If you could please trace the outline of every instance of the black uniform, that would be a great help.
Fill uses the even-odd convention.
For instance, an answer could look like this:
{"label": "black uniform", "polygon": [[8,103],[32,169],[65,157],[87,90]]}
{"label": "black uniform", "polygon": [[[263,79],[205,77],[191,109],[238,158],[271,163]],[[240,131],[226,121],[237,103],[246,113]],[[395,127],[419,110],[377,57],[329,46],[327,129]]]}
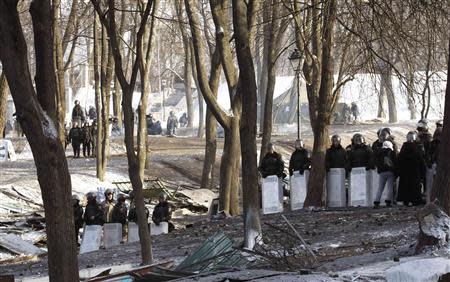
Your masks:
{"label": "black uniform", "polygon": [[90,119],[93,120],[97,118],[97,113],[95,108],[94,107],[90,107],[88,114]]}
{"label": "black uniform", "polygon": [[121,223],[123,227],[126,223],[127,219],[127,208],[125,202],[117,202],[113,209],[112,214],[112,223]]}
{"label": "black uniform", "polygon": [[84,222],[83,219],[83,207],[79,204],[78,200],[77,202],[73,204],[74,219],[75,227],[76,242],[78,243],[79,229],[82,228]]}
{"label": "black uniform", "polygon": [[83,141],[83,131],[82,129],[78,127],[75,127],[71,129],[69,133],[69,139],[72,144],[73,149],[74,153],[74,157],[79,157],[80,155],[80,146]]}
{"label": "black uniform", "polygon": [[[136,207],[133,201],[130,205],[130,207],[128,215],[128,221],[133,222],[137,222],[137,214]],[[146,215],[146,219],[148,219],[149,215],[149,211],[146,207],[145,209]]]}
{"label": "black uniform", "polygon": [[421,189],[421,184],[425,177],[425,163],[417,143],[413,142],[404,143],[398,156],[397,167],[397,173],[400,179],[397,201],[401,201],[405,204],[412,203],[416,205],[422,204]]}
{"label": "black uniform", "polygon": [[366,169],[367,170],[374,169],[373,158],[373,153],[369,146],[365,144],[355,144],[350,146],[349,150],[347,151],[348,167],[348,168],[350,172],[352,168],[361,167],[365,167]]}
{"label": "black uniform", "polygon": [[[378,151],[382,149],[383,144],[384,143],[379,140],[376,140],[372,145],[372,150],[374,154],[377,154]],[[398,147],[396,143],[395,142],[393,137],[388,137],[386,141],[390,141],[393,145],[394,152],[395,151],[398,155]]]}
{"label": "black uniform", "polygon": [[283,176],[284,167],[284,163],[281,155],[275,152],[273,153],[267,153],[264,157],[259,168],[263,178],[266,178],[267,176],[274,175],[281,177]]}
{"label": "black uniform", "polygon": [[417,142],[419,146],[419,150],[423,155],[424,159],[425,158],[426,160],[429,155],[430,149],[430,145],[432,141],[432,136],[429,132],[428,130],[423,130],[419,132],[417,136],[418,138]]}
{"label": "black uniform", "polygon": [[85,157],[87,156],[88,158],[91,154],[91,143],[92,139],[91,134],[91,130],[90,126],[86,126],[82,128],[83,132],[83,156]]}
{"label": "black uniform", "polygon": [[[305,170],[309,169],[310,167],[311,162],[310,158],[310,154],[306,149],[302,148],[298,149],[296,149],[291,156],[289,164],[289,172],[292,176],[294,171],[299,171],[300,174],[303,174]],[[284,169],[284,165],[283,163],[283,167]]]}
{"label": "black uniform", "polygon": [[95,202],[88,202],[88,203],[85,209],[84,218],[86,225],[103,225],[104,222],[103,217],[103,211],[101,205]]}
{"label": "black uniform", "polygon": [[326,171],[328,171],[332,168],[347,168],[347,152],[341,145],[335,146],[332,145],[329,149],[327,149],[325,157],[325,165]]}
{"label": "black uniform", "polygon": [[176,134],[176,129],[178,126],[178,121],[175,115],[170,115],[167,121],[167,135],[169,135],[171,136]]}
{"label": "black uniform", "polygon": [[85,116],[84,111],[80,105],[75,105],[72,112],[72,122],[84,122],[85,120]]}
{"label": "black uniform", "polygon": [[171,208],[170,204],[166,201],[165,202],[161,202],[156,205],[153,211],[152,217],[152,221],[157,225],[158,225],[162,222],[167,222],[169,226],[169,232],[173,230],[174,229],[174,225],[170,222],[171,216]]}
{"label": "black uniform", "polygon": [[385,149],[381,148],[376,152],[375,157],[375,163],[377,168],[377,172],[380,173],[387,172],[391,172],[396,173],[397,153],[394,151],[389,149]]}
{"label": "black uniform", "polygon": [[433,139],[433,141],[431,141],[429,148],[429,153],[428,157],[427,166],[431,168],[433,164],[438,163],[439,155],[439,151],[440,139]]}

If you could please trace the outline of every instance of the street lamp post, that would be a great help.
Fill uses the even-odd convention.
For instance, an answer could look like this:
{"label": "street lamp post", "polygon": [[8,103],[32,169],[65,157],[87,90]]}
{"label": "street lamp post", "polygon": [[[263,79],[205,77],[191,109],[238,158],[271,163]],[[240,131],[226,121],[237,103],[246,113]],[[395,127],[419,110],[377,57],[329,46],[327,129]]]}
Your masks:
{"label": "street lamp post", "polygon": [[292,67],[295,72],[295,78],[297,81],[297,139],[300,140],[301,138],[301,111],[300,90],[300,71],[301,65],[300,67],[301,54],[299,50],[298,49],[294,49],[292,53],[290,54],[289,59]]}

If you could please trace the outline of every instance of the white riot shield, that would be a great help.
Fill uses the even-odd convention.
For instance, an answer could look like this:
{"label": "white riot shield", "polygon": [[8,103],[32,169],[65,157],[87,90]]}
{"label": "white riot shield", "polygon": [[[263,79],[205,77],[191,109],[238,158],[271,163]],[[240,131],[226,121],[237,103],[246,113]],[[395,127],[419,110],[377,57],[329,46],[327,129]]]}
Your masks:
{"label": "white riot shield", "polygon": [[371,180],[370,173],[367,173],[365,167],[358,167],[352,169],[350,176],[350,183],[348,195],[348,206],[368,206],[368,194],[370,193],[371,185]]}
{"label": "white riot shield", "polygon": [[303,205],[306,198],[309,178],[309,170],[305,170],[303,175],[301,175],[298,171],[294,171],[293,175],[290,178],[290,185],[291,183],[290,192],[290,198],[291,210],[295,210],[303,208]]}
{"label": "white riot shield", "polygon": [[327,175],[327,207],[346,207],[346,201],[345,178],[345,168],[331,168]]}
{"label": "white riot shield", "polygon": [[83,237],[82,242],[80,248],[80,254],[99,250],[101,244],[102,234],[102,226],[100,225],[89,225],[84,227]]}
{"label": "white riot shield", "polygon": [[263,214],[270,214],[275,213],[282,212],[283,209],[282,202],[280,202],[279,192],[280,188],[278,177],[274,175],[266,177],[262,181],[262,204]]}
{"label": "white riot shield", "polygon": [[139,241],[138,227],[136,223],[134,222],[128,222],[128,243],[131,243]]}
{"label": "white riot shield", "polygon": [[427,168],[426,175],[426,199],[427,203],[430,203],[431,191],[433,187],[434,177],[436,173],[436,164],[434,164],[433,163],[432,168]]}
{"label": "white riot shield", "polygon": [[114,246],[119,245],[122,240],[122,225],[119,223],[106,223],[108,224],[104,224],[103,229],[104,227],[103,245],[105,248],[109,248]]}
{"label": "white riot shield", "polygon": [[0,162],[12,161],[16,161],[17,158],[15,152],[12,142],[9,140],[4,139],[0,139]]}
{"label": "white riot shield", "polygon": [[168,222],[162,222],[158,225],[157,225],[152,222],[150,226],[150,231],[151,235],[155,235],[166,234],[168,233]]}

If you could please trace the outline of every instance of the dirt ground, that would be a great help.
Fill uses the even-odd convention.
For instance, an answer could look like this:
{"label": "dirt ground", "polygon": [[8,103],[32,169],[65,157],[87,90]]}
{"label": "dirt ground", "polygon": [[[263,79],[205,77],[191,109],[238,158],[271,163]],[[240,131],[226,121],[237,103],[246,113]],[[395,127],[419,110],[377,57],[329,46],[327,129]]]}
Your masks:
{"label": "dirt ground", "polygon": [[[317,255],[318,261],[313,265],[314,269],[326,272],[334,272],[381,260],[390,260],[395,256],[404,256],[410,254],[418,231],[418,225],[414,217],[416,208],[397,207],[376,210],[369,208],[357,208],[286,212],[286,216]],[[204,149],[204,139],[180,136],[174,139],[162,136],[149,136],[150,157],[146,175],[199,187],[200,183]],[[181,228],[170,234],[153,237],[153,248],[155,260],[160,261],[168,259],[179,262],[215,232],[222,231],[237,242],[242,240],[243,224],[241,216],[217,221],[210,221],[205,215],[193,214],[176,220],[177,226]],[[105,182],[99,182],[95,177],[95,159],[91,158],[72,159],[70,145],[67,149],[68,163],[74,192],[85,193],[101,186],[109,187],[113,181],[127,181],[127,163],[123,141],[114,137],[111,143],[111,153]],[[0,163],[0,189],[11,186],[22,187],[39,194],[34,162],[27,152],[24,139],[12,139],[18,155],[18,162]],[[139,244],[129,244],[80,256],[80,270],[103,265],[118,265],[128,263],[139,263]],[[19,277],[41,276],[46,274],[46,257],[18,264],[0,265],[0,274],[13,274]],[[376,131],[384,125],[376,123],[350,126],[339,125],[331,127],[330,134],[340,134],[345,147],[354,133],[361,132],[366,136],[367,143],[372,143],[376,137]],[[293,233],[285,234],[277,229],[289,230],[286,224],[278,215],[262,216],[263,235],[270,237],[293,240]],[[290,158],[296,136],[293,131],[282,134],[275,134],[272,140],[286,161]],[[407,132],[415,127],[413,123],[402,123],[391,126],[398,145],[403,143]],[[218,187],[220,158],[222,153],[223,139],[219,139],[216,165],[213,176],[215,189]],[[312,147],[312,133],[307,128],[302,135],[308,148]],[[0,221],[8,218],[8,214],[0,214]],[[264,262],[257,267],[265,267]]]}

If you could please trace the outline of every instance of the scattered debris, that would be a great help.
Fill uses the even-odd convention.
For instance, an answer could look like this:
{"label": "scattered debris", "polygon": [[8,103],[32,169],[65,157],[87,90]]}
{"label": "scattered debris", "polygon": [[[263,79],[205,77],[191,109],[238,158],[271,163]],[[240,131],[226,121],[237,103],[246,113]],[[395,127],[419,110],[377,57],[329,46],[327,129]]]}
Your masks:
{"label": "scattered debris", "polygon": [[433,247],[447,254],[450,253],[449,236],[450,238],[450,218],[441,208],[434,204],[430,203],[423,208],[417,211],[416,217],[419,222],[420,233],[419,234],[418,242],[416,246],[416,253],[419,253],[423,251]]}
{"label": "scattered debris", "polygon": [[444,258],[433,258],[429,259],[423,259],[415,260],[403,263],[397,266],[391,268],[387,270],[386,277],[387,282],[399,282],[403,281],[414,282],[422,282],[426,281],[433,282],[438,282],[441,276],[450,273],[450,259]]}
{"label": "scattered debris", "polygon": [[13,234],[0,234],[0,246],[1,246],[5,248],[14,253],[21,255],[40,255],[45,253],[45,251],[41,249],[36,247],[32,244],[28,242],[21,239],[20,237]]}

